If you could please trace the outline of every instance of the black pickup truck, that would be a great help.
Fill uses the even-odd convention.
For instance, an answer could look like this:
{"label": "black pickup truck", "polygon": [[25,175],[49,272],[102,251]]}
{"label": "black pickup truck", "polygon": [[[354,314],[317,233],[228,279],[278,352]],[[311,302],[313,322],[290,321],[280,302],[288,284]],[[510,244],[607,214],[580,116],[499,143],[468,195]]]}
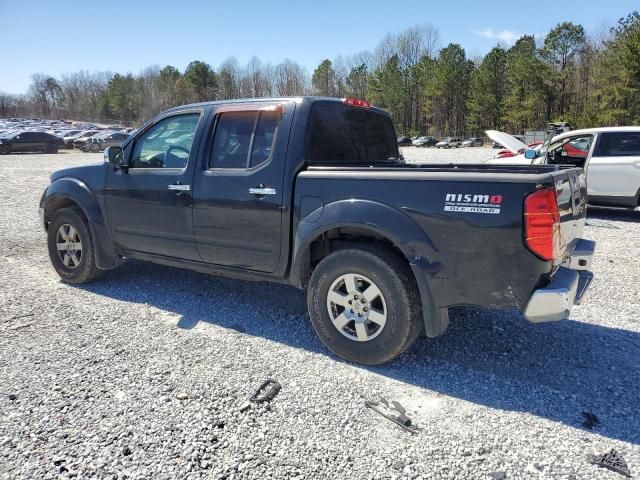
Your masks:
{"label": "black pickup truck", "polygon": [[157,115],[120,146],[106,149],[104,163],[55,171],[40,203],[41,220],[48,233],[49,258],[63,282],[86,283],[129,258],[247,279],[285,282],[308,290],[308,311],[315,331],[329,349],[348,360],[365,364],[379,364],[396,358],[423,332],[430,337],[441,335],[449,323],[448,308],[459,304],[521,309],[528,320],[535,322],[565,319],[589,285],[594,242],[581,239],[586,215],[586,188],[583,170],[562,166],[412,165],[402,161],[390,116],[360,100],[305,97],[223,101],[181,106]]}

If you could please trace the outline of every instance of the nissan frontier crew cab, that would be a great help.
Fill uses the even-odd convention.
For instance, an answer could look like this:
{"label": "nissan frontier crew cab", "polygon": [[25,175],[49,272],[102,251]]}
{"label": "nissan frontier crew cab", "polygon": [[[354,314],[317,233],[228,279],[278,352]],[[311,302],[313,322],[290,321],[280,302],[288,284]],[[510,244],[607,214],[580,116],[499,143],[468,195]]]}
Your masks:
{"label": "nissan frontier crew cab", "polygon": [[311,97],[221,101],[181,106],[157,115],[120,146],[106,149],[104,163],[55,171],[40,203],[41,220],[47,233],[50,262],[65,283],[87,283],[129,258],[245,279],[282,282],[306,289],[310,322],[324,344],[341,357],[361,364],[378,364],[392,360],[408,348],[421,332],[432,338],[443,333],[449,323],[448,309],[459,304],[521,309],[531,323],[565,319],[580,300],[593,277],[589,270],[595,243],[582,239],[587,197],[583,170],[556,165],[511,166],[470,164],[440,165],[406,165],[398,150],[394,128],[387,113],[360,100]]}

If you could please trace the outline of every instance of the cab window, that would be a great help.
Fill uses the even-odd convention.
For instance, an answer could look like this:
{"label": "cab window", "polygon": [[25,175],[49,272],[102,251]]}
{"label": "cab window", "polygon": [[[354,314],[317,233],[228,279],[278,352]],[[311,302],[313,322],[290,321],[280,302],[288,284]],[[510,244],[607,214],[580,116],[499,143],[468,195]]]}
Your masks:
{"label": "cab window", "polygon": [[357,164],[396,161],[399,157],[397,139],[391,119],[387,116],[372,110],[355,107],[346,106],[332,102],[331,104],[323,104],[315,105],[312,111],[308,131],[305,159],[310,163],[339,164],[353,163]]}
{"label": "cab window", "polygon": [[[173,116],[161,120],[140,136],[135,143],[129,168],[166,168],[181,169],[186,167],[190,154],[193,141],[200,117],[200,113],[192,113]],[[190,134],[190,137],[179,143],[175,143],[170,140],[175,137],[177,132]]]}

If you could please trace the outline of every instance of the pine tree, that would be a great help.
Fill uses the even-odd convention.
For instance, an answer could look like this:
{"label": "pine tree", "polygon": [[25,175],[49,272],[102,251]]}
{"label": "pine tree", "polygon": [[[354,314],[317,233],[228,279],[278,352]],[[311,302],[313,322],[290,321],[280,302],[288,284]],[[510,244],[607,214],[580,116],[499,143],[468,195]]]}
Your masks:
{"label": "pine tree", "polygon": [[494,47],[484,58],[482,62],[472,77],[468,105],[468,113],[467,124],[470,131],[476,135],[481,135],[485,129],[502,129],[502,118],[504,114],[504,104],[507,91],[507,81],[505,73],[507,60],[507,53],[502,47]]}
{"label": "pine tree", "polygon": [[323,96],[337,96],[336,80],[336,76],[330,60],[326,59],[325,58],[315,70],[312,76],[312,85],[316,93],[317,94]]}

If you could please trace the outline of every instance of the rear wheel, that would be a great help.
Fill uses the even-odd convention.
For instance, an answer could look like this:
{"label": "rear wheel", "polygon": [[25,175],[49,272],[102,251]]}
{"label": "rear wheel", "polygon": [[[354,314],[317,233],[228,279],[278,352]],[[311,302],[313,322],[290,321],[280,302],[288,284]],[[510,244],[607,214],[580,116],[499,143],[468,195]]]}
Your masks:
{"label": "rear wheel", "polygon": [[48,229],[48,247],[50,259],[54,268],[63,281],[74,284],[87,283],[99,277],[104,272],[97,268],[95,260],[94,243],[87,221],[77,208],[63,208],[54,213]]}
{"label": "rear wheel", "polygon": [[322,342],[334,353],[347,360],[362,364],[375,365],[394,360],[413,343],[421,330],[420,305],[416,286],[412,274],[405,261],[386,249],[373,246],[360,246],[336,251],[323,259],[314,270],[310,280],[307,302],[312,325]]}
{"label": "rear wheel", "polygon": [[9,154],[11,150],[9,146],[7,145],[0,145],[0,154]]}
{"label": "rear wheel", "polygon": [[100,148],[100,146],[96,143],[92,143],[89,148],[89,151],[94,153],[99,152]]}
{"label": "rear wheel", "polygon": [[47,144],[46,152],[49,153],[58,153],[58,146],[53,144],[49,144],[48,146]]}

